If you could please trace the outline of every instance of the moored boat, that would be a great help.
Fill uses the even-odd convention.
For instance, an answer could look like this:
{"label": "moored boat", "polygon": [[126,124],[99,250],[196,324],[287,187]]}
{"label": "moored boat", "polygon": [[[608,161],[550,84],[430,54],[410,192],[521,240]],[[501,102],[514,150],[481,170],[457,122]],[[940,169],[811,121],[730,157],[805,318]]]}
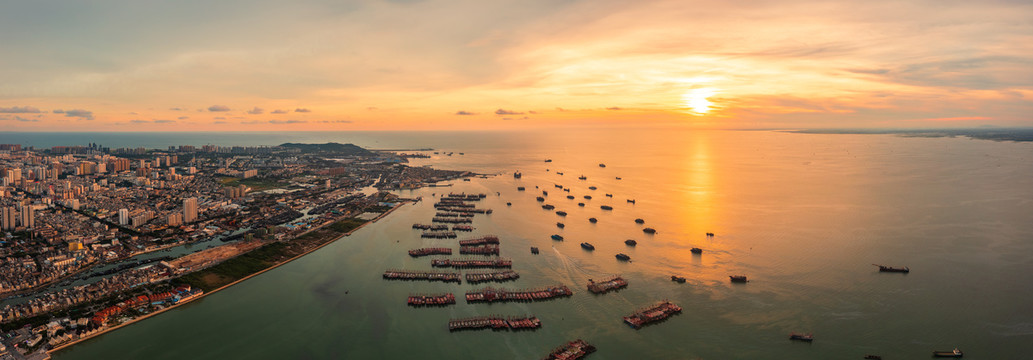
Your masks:
{"label": "moored boat", "polygon": [[870,355],[865,355],[864,359],[873,360],[882,360],[882,357],[878,355],[874,355],[868,354]]}
{"label": "moored boat", "polygon": [[634,204],[636,202],[635,199],[627,199],[627,202],[630,203]]}
{"label": "moored boat", "polygon": [[590,186],[589,189],[592,190],[597,190],[597,187],[593,186]]}
{"label": "moored boat", "polygon": [[553,205],[546,204],[541,207],[546,210],[551,210],[555,208]]}
{"label": "moored boat", "polygon": [[584,249],[589,250],[595,250],[595,247],[591,244],[587,242],[584,242],[579,245]]}
{"label": "moored boat", "polygon": [[557,227],[562,228],[566,227],[565,226],[563,223],[559,222],[556,223]]}
{"label": "moored boat", "polygon": [[568,195],[567,198],[573,200],[575,197],[572,195]]}
{"label": "moored boat", "polygon": [[582,175],[578,177],[580,178],[578,179],[582,180],[586,180],[587,178],[586,176]]}
{"label": "moored boat", "polygon": [[613,195],[611,194],[605,194],[606,197],[611,197],[612,199]]}
{"label": "moored boat", "polygon": [[600,162],[599,167],[604,167],[602,168],[606,167],[606,165],[602,163],[601,164]]}
{"label": "moored boat", "polygon": [[652,228],[644,228],[643,231],[644,233],[651,234],[655,234],[656,232],[656,230]]}
{"label": "moored boat", "polygon": [[520,191],[524,191],[525,189],[525,187],[521,186],[522,187],[517,187],[517,190]]}
{"label": "moored boat", "polygon": [[554,240],[561,241],[564,239],[561,235],[555,234],[550,237]]}
{"label": "moored boat", "polygon": [[614,209],[610,206],[606,205],[603,205],[599,207],[603,210],[610,210]]}
{"label": "moored boat", "polygon": [[535,198],[539,202],[544,202],[545,200],[545,198],[540,196]]}
{"label": "moored boat", "polygon": [[623,253],[618,253],[620,254],[616,254],[616,259],[623,261],[630,261],[630,256],[627,255]]}
{"label": "moored boat", "polygon": [[508,203],[505,205],[510,206],[513,204],[511,202],[506,202]]}
{"label": "moored boat", "polygon": [[556,214],[560,216],[565,216],[568,214],[564,211],[556,211]]}
{"label": "moored boat", "polygon": [[640,224],[644,224],[644,220],[640,218],[634,219],[635,223]]}
{"label": "moored boat", "polygon": [[796,340],[801,341],[810,342],[814,341],[813,334],[807,333],[809,334],[798,334],[794,332],[790,334],[790,340]]}
{"label": "moored boat", "polygon": [[579,202],[578,205],[580,207],[584,207],[585,205],[585,203],[581,202]]}
{"label": "moored boat", "polygon": [[629,240],[625,240],[625,244],[629,246],[635,246],[637,245],[637,241],[632,239],[627,239]]}
{"label": "moored boat", "polygon": [[703,250],[700,248],[693,247],[690,251],[694,254],[702,254]]}
{"label": "moored boat", "polygon": [[544,162],[548,163],[552,162],[552,159],[545,159]]}
{"label": "moored boat", "polygon": [[731,282],[736,283],[745,283],[749,280],[747,280],[747,276],[743,275],[730,275],[730,278]]}
{"label": "moored boat", "polygon": [[886,266],[875,264],[871,264],[878,267],[879,267],[879,271],[882,272],[892,272],[905,273],[909,273],[910,269],[906,266],[902,267],[896,267]]}
{"label": "moored boat", "polygon": [[514,172],[513,176],[515,177],[513,178],[519,179],[523,176],[522,175],[518,170],[517,172]]}
{"label": "moored boat", "polygon": [[537,247],[531,247],[530,250],[532,254],[539,254],[539,248]]}
{"label": "moored boat", "polygon": [[944,357],[959,358],[963,357],[963,352],[956,348],[952,351],[934,351],[933,354],[934,357]]}
{"label": "moored boat", "polygon": [[686,278],[673,275],[672,274],[671,279],[672,281],[680,283],[684,283],[686,282]]}
{"label": "moored boat", "polygon": [[580,359],[591,353],[596,351],[595,347],[580,339],[577,340],[568,342],[568,343],[554,350],[543,359],[545,360],[575,360]]}

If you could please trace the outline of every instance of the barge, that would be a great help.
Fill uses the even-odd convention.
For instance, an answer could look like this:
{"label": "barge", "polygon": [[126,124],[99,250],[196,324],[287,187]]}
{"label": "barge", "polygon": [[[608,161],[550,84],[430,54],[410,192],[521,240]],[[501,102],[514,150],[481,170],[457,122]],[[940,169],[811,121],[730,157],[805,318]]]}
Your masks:
{"label": "barge", "polygon": [[408,306],[439,306],[452,305],[456,303],[454,295],[450,292],[445,294],[433,295],[410,295],[408,298]]}
{"label": "barge", "polygon": [[421,280],[434,281],[453,282],[461,283],[460,273],[433,271],[417,271],[395,270],[387,270],[383,275],[383,279],[398,280]]}
{"label": "barge", "polygon": [[449,331],[480,329],[490,328],[494,330],[519,330],[536,329],[541,326],[540,320],[536,316],[513,317],[504,318],[500,316],[487,316],[483,317],[479,317],[459,319],[453,319],[449,321]]}
{"label": "barge", "polygon": [[657,304],[641,310],[623,318],[624,322],[636,330],[646,325],[664,320],[674,314],[681,312],[682,308],[668,301],[664,301]]}
{"label": "barge", "polygon": [[490,303],[495,302],[520,301],[535,301],[544,300],[572,295],[572,291],[564,284],[536,289],[513,291],[502,289],[495,289],[490,287],[478,290],[472,291],[466,293],[466,301],[469,303],[482,302],[486,302]]}
{"label": "barge", "polygon": [[590,354],[596,351],[595,347],[580,339],[569,342],[560,347],[555,349],[543,359],[546,360],[574,360],[581,359]]}
{"label": "barge", "polygon": [[507,259],[468,260],[450,259],[433,259],[430,264],[435,267],[469,268],[512,268],[512,261]]}
{"label": "barge", "polygon": [[590,279],[586,289],[595,294],[602,294],[607,292],[621,289],[627,287],[628,283],[621,276],[614,276],[606,280],[600,282],[596,282]]}
{"label": "barge", "polygon": [[452,255],[452,249],[448,248],[421,248],[419,249],[415,249],[407,251],[411,257],[417,257],[431,255]]}
{"label": "barge", "polygon": [[467,282],[471,283],[490,282],[488,281],[501,282],[519,279],[519,275],[516,271],[508,270],[507,271],[493,272],[473,272],[464,274]]}

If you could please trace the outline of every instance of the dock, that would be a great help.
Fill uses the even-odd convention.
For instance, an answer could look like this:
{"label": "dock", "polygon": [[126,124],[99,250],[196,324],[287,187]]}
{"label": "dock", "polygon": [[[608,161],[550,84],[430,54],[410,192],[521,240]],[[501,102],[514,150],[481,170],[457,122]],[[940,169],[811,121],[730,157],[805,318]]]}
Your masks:
{"label": "dock", "polygon": [[571,296],[573,292],[564,284],[536,289],[522,290],[512,291],[504,289],[495,289],[490,287],[466,293],[466,299],[468,303],[479,302],[487,302],[526,301],[537,301],[550,299],[558,297]]}

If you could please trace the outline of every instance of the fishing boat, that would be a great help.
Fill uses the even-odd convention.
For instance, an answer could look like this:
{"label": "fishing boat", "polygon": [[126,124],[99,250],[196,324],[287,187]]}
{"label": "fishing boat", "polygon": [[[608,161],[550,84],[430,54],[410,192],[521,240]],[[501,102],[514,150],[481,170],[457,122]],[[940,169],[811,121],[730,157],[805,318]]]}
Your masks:
{"label": "fishing boat", "polygon": [[565,216],[568,214],[564,211],[556,211],[556,214],[560,216]]}
{"label": "fishing boat", "polygon": [[878,355],[874,355],[868,354],[869,355],[865,355],[864,359],[873,360],[882,360],[882,357]]}
{"label": "fishing boat", "polygon": [[715,234],[711,232],[707,232],[706,235],[708,237],[714,237],[715,235]]}
{"label": "fishing boat", "polygon": [[629,240],[625,240],[625,244],[629,246],[635,246],[637,245],[637,241],[632,239],[627,239]]}
{"label": "fishing boat", "polygon": [[909,273],[910,269],[906,266],[902,267],[896,267],[886,266],[875,264],[871,264],[878,267],[879,267],[879,271],[882,272],[892,272],[905,273]]}
{"label": "fishing boat", "polygon": [[511,206],[513,204],[511,202],[507,202],[506,204],[507,206]]}
{"label": "fishing boat", "polygon": [[634,219],[635,223],[640,224],[644,224],[644,220],[640,218]]}
{"label": "fishing boat", "polygon": [[672,281],[680,283],[684,283],[686,282],[686,278],[673,275],[672,274],[671,279]]}
{"label": "fishing boat", "polygon": [[655,234],[656,232],[656,230],[652,228],[644,228],[643,231],[644,233],[651,234]]}
{"label": "fishing boat", "polygon": [[579,202],[578,205],[580,207],[584,207],[585,205],[585,203],[581,202]]}
{"label": "fishing boat", "polygon": [[557,174],[562,176],[563,175],[565,174],[562,172],[557,172]]}
{"label": "fishing boat", "polygon": [[597,190],[597,187],[593,186],[590,186],[589,189],[592,190]]}
{"label": "fishing boat", "polygon": [[598,220],[595,218],[593,217],[588,219],[591,223],[597,223]]}
{"label": "fishing boat", "polygon": [[563,187],[562,185],[558,184],[554,184],[555,189],[556,188],[558,188],[562,189]]}
{"label": "fishing boat", "polygon": [[630,261],[630,256],[627,255],[622,253],[618,253],[620,254],[616,254],[616,259],[620,260],[621,261]]}
{"label": "fishing boat", "polygon": [[807,334],[798,334],[794,332],[790,334],[790,340],[795,340],[807,342],[811,342],[814,340],[813,336],[814,335],[809,333]]}
{"label": "fishing boat", "polygon": [[616,180],[622,180],[622,178],[620,177],[615,177]]}
{"label": "fishing boat", "polygon": [[539,248],[537,247],[531,247],[530,249],[531,253],[536,255],[539,254]]}
{"label": "fishing boat", "polygon": [[548,163],[552,162],[552,159],[545,159],[544,162]]}
{"label": "fishing boat", "polygon": [[572,195],[568,195],[567,198],[573,200],[575,197]]}
{"label": "fishing boat", "polygon": [[519,179],[523,176],[522,175],[518,170],[518,172],[514,172],[513,174],[514,178]]}
{"label": "fishing boat", "polygon": [[700,248],[694,247],[689,251],[694,254],[702,254],[703,250]]}
{"label": "fishing boat", "polygon": [[577,340],[568,342],[568,343],[554,350],[544,359],[547,360],[574,360],[581,359],[587,355],[596,351],[595,347],[578,338]]}
{"label": "fishing boat", "polygon": [[605,168],[606,166],[605,164],[601,163],[600,162],[599,167],[601,167]]}
{"label": "fishing boat", "polygon": [[557,227],[562,228],[566,227],[565,226],[562,222],[558,222],[556,223]]}
{"label": "fishing boat", "polygon": [[611,194],[605,194],[606,197],[608,197],[612,198],[614,196]]}
{"label": "fishing boat", "polygon": [[592,199],[592,196],[588,195],[584,195],[586,196],[583,196],[583,198],[588,200]]}
{"label": "fishing boat", "polygon": [[544,202],[545,200],[545,198],[540,196],[535,198],[539,202]]}
{"label": "fishing boat", "polygon": [[561,235],[555,234],[550,237],[554,240],[561,241],[564,239]]}
{"label": "fishing boat", "polygon": [[588,178],[583,175],[582,175],[578,177],[580,178],[578,179],[582,180],[586,180]]}
{"label": "fishing boat", "polygon": [[517,187],[517,190],[520,191],[524,191],[525,189],[525,187],[521,186],[522,187]]}
{"label": "fishing boat", "polygon": [[546,204],[541,207],[546,210],[551,210],[555,208],[553,205]]}
{"label": "fishing boat", "polygon": [[636,203],[635,199],[627,199],[628,204],[629,203],[633,203],[632,204]]}
{"label": "fishing boat", "polygon": [[749,280],[747,280],[747,276],[743,275],[730,275],[730,278],[731,282],[736,283],[745,283]]}
{"label": "fishing boat", "polygon": [[595,247],[591,244],[587,242],[584,242],[579,245],[584,249],[589,250],[595,250]]}
{"label": "fishing boat", "polygon": [[544,196],[548,196],[548,192],[544,190],[542,192],[543,197]]}
{"label": "fishing boat", "polygon": [[603,210],[610,210],[614,209],[610,206],[606,205],[603,205],[599,207]]}
{"label": "fishing boat", "polygon": [[933,357],[944,357],[959,358],[963,357],[963,352],[956,348],[952,351],[934,351],[933,353]]}

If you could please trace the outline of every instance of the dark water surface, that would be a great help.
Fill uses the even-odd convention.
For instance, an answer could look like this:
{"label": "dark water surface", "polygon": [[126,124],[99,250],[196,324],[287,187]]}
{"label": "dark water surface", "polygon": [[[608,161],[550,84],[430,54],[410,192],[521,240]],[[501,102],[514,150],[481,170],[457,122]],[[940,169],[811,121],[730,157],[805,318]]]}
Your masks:
{"label": "dark water surface", "polygon": [[[493,286],[517,289],[564,283],[576,291],[573,297],[544,302],[497,304],[460,304],[443,308],[409,308],[404,303],[409,293],[454,292],[459,296],[482,285],[386,281],[380,278],[386,268],[430,269],[429,258],[411,259],[405,250],[427,246],[458,247],[455,240],[424,240],[410,227],[413,222],[430,222],[432,200],[406,206],[384,219],[303,258],[194,303],[55,353],[55,359],[219,359],[498,358],[537,359],[568,340],[583,338],[600,349],[591,359],[859,359],[870,353],[889,359],[929,358],[930,351],[960,348],[972,359],[1020,359],[1033,352],[1033,286],[1028,278],[1033,269],[1033,144],[992,142],[957,138],[906,138],[884,135],[799,134],[775,132],[657,130],[603,130],[540,133],[322,133],[264,134],[247,143],[241,135],[215,134],[201,143],[220,143],[218,135],[235,144],[276,144],[289,141],[339,141],[377,148],[432,148],[457,154],[416,160],[415,164],[504,175],[398,194],[409,197],[455,192],[491,194],[479,206],[496,209],[494,214],[476,217],[474,236],[493,233],[501,237],[503,256],[513,259],[520,280]],[[488,315],[535,314],[544,326],[536,332],[448,332],[448,318]],[[637,331],[622,324],[621,317],[663,298],[683,306],[683,314]],[[621,292],[595,296],[585,290],[586,281],[621,273],[631,285]],[[536,185],[550,192],[546,201],[569,214],[563,219],[535,202]],[[911,267],[911,274],[879,273],[872,263]],[[816,340],[810,344],[789,342],[789,332],[814,332]],[[749,275],[749,284],[729,284],[731,274]],[[185,138],[166,138],[168,144],[202,144]],[[614,260],[618,251],[632,256],[630,264]],[[578,247],[584,240],[596,245],[593,253]],[[671,274],[689,278],[684,285],[670,281]],[[554,184],[570,187],[571,201]],[[563,234],[565,242],[550,241],[550,234]],[[639,241],[634,249],[623,245],[628,238]],[[703,255],[691,255],[690,247],[703,247]],[[645,226],[657,228],[657,235],[643,234]],[[541,255],[530,255],[529,246],[541,247]],[[514,170],[523,171],[523,179],[513,179]],[[103,141],[104,146],[135,146]]]}

